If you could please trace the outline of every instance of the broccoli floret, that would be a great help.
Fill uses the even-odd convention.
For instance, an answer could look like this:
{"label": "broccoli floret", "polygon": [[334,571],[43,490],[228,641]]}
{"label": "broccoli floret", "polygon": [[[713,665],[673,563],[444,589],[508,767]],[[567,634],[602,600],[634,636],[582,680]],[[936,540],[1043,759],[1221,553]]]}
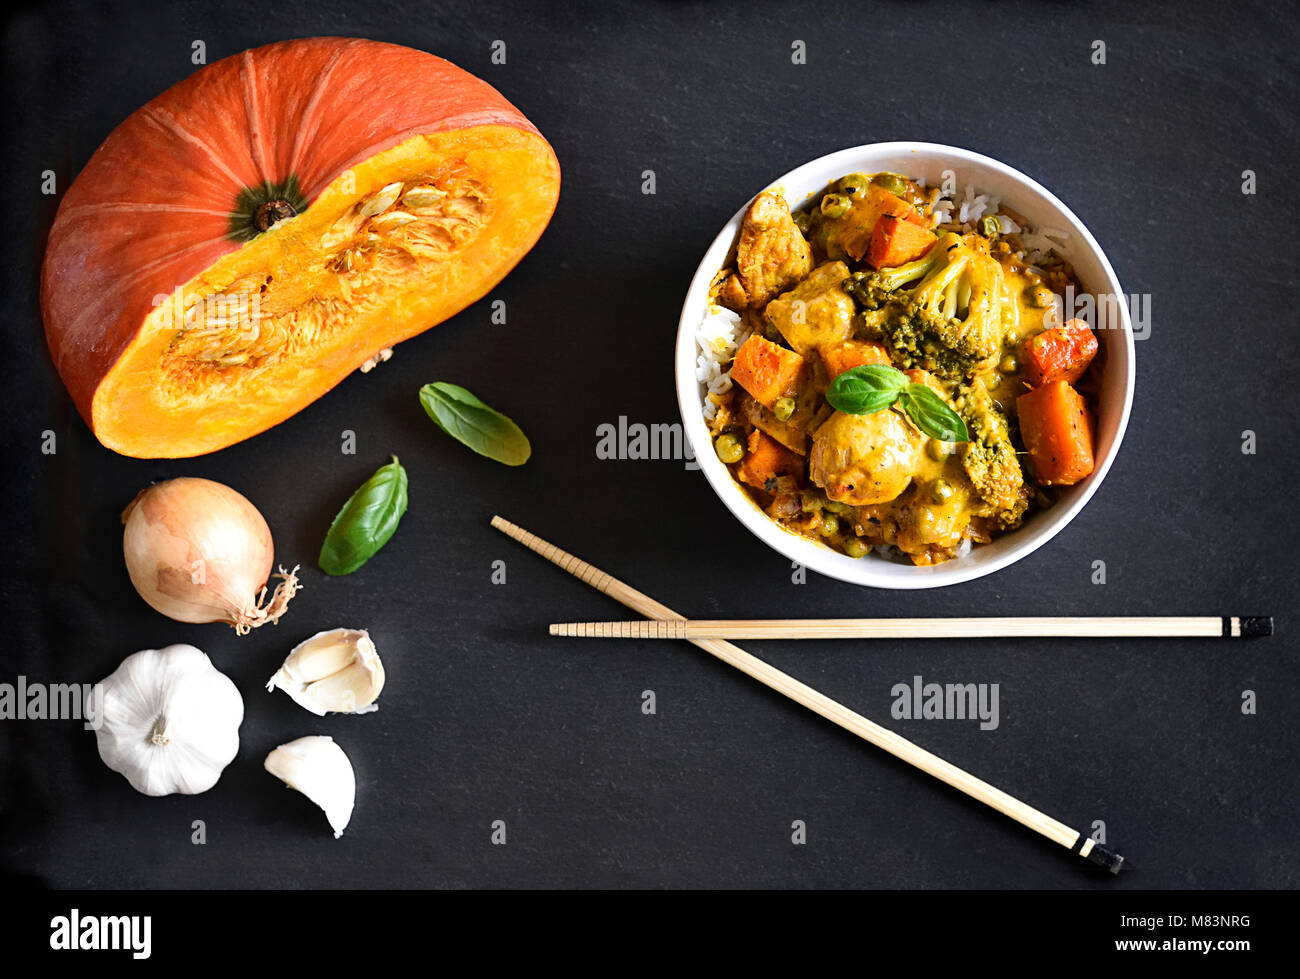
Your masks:
{"label": "broccoli floret", "polygon": [[1001,298],[1003,277],[1001,265],[989,255],[956,243],[956,236],[947,236],[937,247],[949,246],[945,251],[947,262],[934,267],[911,293],[907,305],[908,315],[923,321],[928,331],[936,334],[943,345],[977,361],[994,357],[1000,351],[1003,333]]}
{"label": "broccoli floret", "polygon": [[897,297],[893,295],[905,285],[922,277],[939,261],[943,253],[936,244],[925,256],[903,265],[871,272],[859,271],[845,280],[842,287],[865,310],[878,310]]}
{"label": "broccoli floret", "polygon": [[964,469],[980,496],[989,506],[1001,525],[1010,528],[1019,524],[1028,502],[1028,491],[1014,445],[1011,440],[1007,419],[990,396],[982,380],[977,379],[959,390],[955,403],[969,430],[971,441],[964,444],[962,459]]}
{"label": "broccoli floret", "polygon": [[960,380],[975,372],[979,360],[946,346],[944,333],[926,317],[908,314],[904,307],[886,309],[886,317],[876,327],[876,334],[891,350],[891,358],[894,364],[904,370],[920,368],[947,380]]}
{"label": "broccoli floret", "polygon": [[[879,330],[903,367],[920,367],[949,379],[967,378],[1000,352],[1004,328],[1000,304],[1003,276],[1000,264],[988,255],[963,244],[956,235],[947,234],[923,258],[907,265],[856,278],[854,296],[865,308],[881,310]],[[919,273],[925,276],[912,290],[890,289],[900,278],[915,279]]]}

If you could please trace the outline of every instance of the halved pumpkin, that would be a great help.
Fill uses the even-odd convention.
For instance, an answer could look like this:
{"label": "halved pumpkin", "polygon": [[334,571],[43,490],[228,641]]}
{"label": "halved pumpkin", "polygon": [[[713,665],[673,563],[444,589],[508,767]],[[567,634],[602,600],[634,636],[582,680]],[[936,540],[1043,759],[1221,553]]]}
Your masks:
{"label": "halved pumpkin", "polygon": [[53,360],[85,420],[104,445],[124,455],[149,458],[191,456],[213,451],[265,431],[308,405],[380,352],[431,327],[488,293],[536,242],[555,210],[560,173],[552,148],[526,118],[488,84],[439,58],[417,50],[362,39],[312,38],[260,47],[209,65],[143,106],[109,135],[68,190],[52,227],[42,274],[42,309]]}

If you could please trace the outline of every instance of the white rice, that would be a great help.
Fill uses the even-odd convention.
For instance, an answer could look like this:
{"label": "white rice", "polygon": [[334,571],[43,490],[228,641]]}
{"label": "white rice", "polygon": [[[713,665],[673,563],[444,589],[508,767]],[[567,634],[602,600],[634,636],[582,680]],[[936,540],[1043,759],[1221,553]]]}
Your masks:
{"label": "white rice", "polygon": [[1024,250],[1024,257],[1032,266],[1041,266],[1055,257],[1064,257],[1070,233],[1062,229],[1050,227],[1046,227],[1033,231],[1023,229],[1018,233]]}
{"label": "white rice", "polygon": [[1019,235],[1024,249],[1023,256],[1029,264],[1039,267],[1057,257],[1064,257],[1070,235],[1061,228],[1043,228],[1036,231],[1022,226],[1009,216],[1000,212],[1001,200],[994,196],[975,193],[972,185],[966,184],[956,199],[940,195],[933,201],[932,208],[936,224],[954,223],[973,226],[987,214],[998,219],[1001,235]]}
{"label": "white rice", "polygon": [[730,368],[737,351],[749,337],[751,331],[745,330],[740,314],[717,305],[710,305],[697,328],[695,337],[698,351],[696,366],[696,379],[705,389],[704,418],[711,422],[716,414],[717,403],[706,395],[714,394],[721,395],[729,391],[732,385]]}
{"label": "white rice", "polygon": [[961,195],[958,199],[941,196],[934,201],[932,208],[937,224],[946,224],[954,221],[960,224],[974,223],[986,214],[997,215],[1000,208],[1000,200],[987,194],[975,194],[972,185],[966,184]]}

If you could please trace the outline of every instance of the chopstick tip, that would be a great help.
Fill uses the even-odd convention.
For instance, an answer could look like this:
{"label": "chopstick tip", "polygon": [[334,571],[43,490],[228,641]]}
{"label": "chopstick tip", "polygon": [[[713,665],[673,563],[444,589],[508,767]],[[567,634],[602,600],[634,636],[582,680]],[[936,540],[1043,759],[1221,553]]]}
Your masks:
{"label": "chopstick tip", "polygon": [[491,526],[513,539],[522,543],[526,543],[524,538],[525,532],[519,527],[510,521],[499,515],[494,515],[490,522]]}
{"label": "chopstick tip", "polygon": [[1240,635],[1244,637],[1254,637],[1271,636],[1274,631],[1273,616],[1251,616],[1240,618]]}
{"label": "chopstick tip", "polygon": [[1117,852],[1103,844],[1095,844],[1085,858],[1107,870],[1114,875],[1118,875],[1126,865],[1125,858]]}

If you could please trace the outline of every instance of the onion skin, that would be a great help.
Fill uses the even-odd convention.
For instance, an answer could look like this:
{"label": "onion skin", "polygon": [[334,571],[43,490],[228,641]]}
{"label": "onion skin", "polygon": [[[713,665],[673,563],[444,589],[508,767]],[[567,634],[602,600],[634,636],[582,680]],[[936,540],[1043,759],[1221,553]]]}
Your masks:
{"label": "onion skin", "polygon": [[124,532],[123,549],[129,576],[138,593],[155,610],[175,620],[188,623],[227,622],[241,634],[268,621],[275,622],[298,587],[294,573],[287,573],[267,606],[259,607],[273,568],[274,548],[270,530],[260,512],[243,496],[224,484],[200,478],[182,477],[155,484],[140,492],[123,513]]}

